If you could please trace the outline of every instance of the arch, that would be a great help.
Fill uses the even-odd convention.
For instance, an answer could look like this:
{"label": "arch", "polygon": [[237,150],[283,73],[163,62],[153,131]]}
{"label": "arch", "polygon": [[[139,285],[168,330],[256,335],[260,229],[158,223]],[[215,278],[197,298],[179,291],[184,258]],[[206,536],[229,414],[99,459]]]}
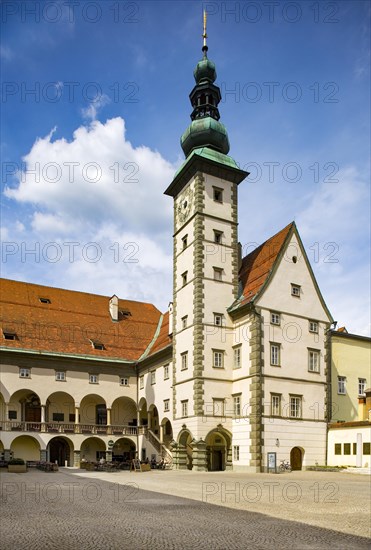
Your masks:
{"label": "arch", "polygon": [[186,461],[185,464],[186,469],[192,470],[193,466],[193,449],[192,442],[194,439],[191,433],[188,429],[184,428],[178,433],[178,444],[180,449],[180,453],[184,452]]}
{"label": "arch", "polygon": [[101,457],[105,458],[106,454],[106,444],[101,438],[97,437],[87,437],[81,444],[81,457],[89,461],[93,462],[98,461]]}
{"label": "arch", "polygon": [[14,420],[19,421],[24,421],[34,423],[41,423],[41,403],[39,395],[29,389],[20,389],[12,394],[9,401],[9,410],[13,410],[15,416]]}
{"label": "arch", "polygon": [[48,457],[50,462],[56,462],[60,466],[65,466],[66,461],[68,466],[73,466],[73,453],[74,447],[72,441],[68,438],[61,436],[57,436],[50,439],[47,449],[48,453]]}
{"label": "arch", "polygon": [[135,442],[128,438],[123,437],[116,440],[114,445],[112,449],[112,460],[118,462],[127,462],[135,458],[136,458],[136,446]]}
{"label": "arch", "polygon": [[136,404],[134,400],[128,397],[124,396],[120,396],[112,402],[111,411],[111,425],[121,425],[137,426],[137,408]]}
{"label": "arch", "polygon": [[159,435],[159,414],[156,405],[153,404],[152,403],[148,409],[148,428],[153,431],[156,435]]}
{"label": "arch", "polygon": [[12,442],[10,448],[13,454],[13,458],[21,458],[27,461],[40,461],[40,443],[34,437],[27,435],[22,435],[15,438]]}
{"label": "arch", "polygon": [[8,420],[6,417],[6,410],[5,401],[4,397],[2,393],[0,393],[0,422]]}
{"label": "arch", "polygon": [[4,446],[2,441],[0,439],[0,453],[3,453],[4,451]]}
{"label": "arch", "polygon": [[231,446],[232,436],[228,431],[221,427],[217,427],[209,432],[205,438],[207,454],[207,466],[209,471],[225,471],[231,450]]}
{"label": "arch", "polygon": [[106,402],[104,398],[97,394],[89,394],[84,396],[80,403],[80,424],[106,424],[107,422]]}
{"label": "arch", "polygon": [[305,452],[303,448],[298,446],[296,446],[291,449],[290,454],[290,463],[292,470],[302,470],[303,461],[304,455]]}
{"label": "arch", "polygon": [[160,427],[161,425],[162,439],[162,440],[166,447],[170,448],[170,444],[173,439],[173,430],[171,422],[167,417],[164,417],[161,422]]}
{"label": "arch", "polygon": [[74,416],[75,408],[75,402],[73,397],[69,393],[62,391],[57,391],[49,395],[46,402],[46,421],[49,422],[57,421],[60,422],[69,422],[72,414]]}

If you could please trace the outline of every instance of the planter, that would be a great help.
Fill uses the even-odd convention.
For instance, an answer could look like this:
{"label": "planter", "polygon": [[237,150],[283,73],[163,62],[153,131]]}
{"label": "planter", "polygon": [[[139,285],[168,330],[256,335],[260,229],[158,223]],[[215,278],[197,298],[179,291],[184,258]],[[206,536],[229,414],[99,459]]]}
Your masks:
{"label": "planter", "polygon": [[27,471],[27,467],[25,463],[24,465],[18,464],[8,464],[8,472],[11,473],[26,473]]}

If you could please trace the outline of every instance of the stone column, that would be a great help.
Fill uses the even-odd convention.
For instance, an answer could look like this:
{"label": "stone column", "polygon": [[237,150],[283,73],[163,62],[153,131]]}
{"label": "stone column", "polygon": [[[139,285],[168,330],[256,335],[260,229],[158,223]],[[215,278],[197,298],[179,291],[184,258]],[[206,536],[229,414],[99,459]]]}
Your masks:
{"label": "stone column", "polygon": [[80,455],[81,455],[80,450],[75,450],[74,453],[73,462],[73,466],[77,468],[81,467],[80,466],[80,460],[81,462]]}
{"label": "stone column", "polygon": [[75,406],[75,424],[79,424],[79,406]]}
{"label": "stone column", "polygon": [[193,443],[193,451],[192,455],[193,461],[193,469],[196,471],[208,471],[207,457],[206,442],[201,439]]}
{"label": "stone column", "polygon": [[225,470],[233,470],[233,459],[232,450],[232,446],[229,446],[226,451],[226,455]]}
{"label": "stone column", "polygon": [[47,450],[45,449],[41,449],[40,452],[40,461],[43,462],[47,461]]}
{"label": "stone column", "polygon": [[106,450],[106,457],[105,455],[106,462],[112,462],[112,450]]}
{"label": "stone column", "polygon": [[363,450],[362,445],[362,435],[361,433],[357,433],[357,446],[356,463],[356,467],[362,467],[362,454]]}
{"label": "stone column", "polygon": [[152,430],[151,429],[151,412],[148,412],[147,415],[147,423],[148,429]]}
{"label": "stone column", "polygon": [[110,426],[111,424],[111,408],[107,408],[106,411],[107,409],[107,426]]}
{"label": "stone column", "polygon": [[162,444],[164,440],[164,427],[161,423],[160,428],[160,440]]}
{"label": "stone column", "polygon": [[7,461],[7,463],[10,459],[11,461],[12,455],[12,451],[9,449],[4,449],[4,461]]}

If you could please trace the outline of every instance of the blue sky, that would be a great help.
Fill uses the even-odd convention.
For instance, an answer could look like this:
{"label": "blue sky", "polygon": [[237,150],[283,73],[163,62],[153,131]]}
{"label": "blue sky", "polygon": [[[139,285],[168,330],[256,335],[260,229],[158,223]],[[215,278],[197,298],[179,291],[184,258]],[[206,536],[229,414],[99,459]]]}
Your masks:
{"label": "blue sky", "polygon": [[188,95],[193,86],[193,69],[201,57],[202,9],[207,8],[209,57],[215,62],[223,99],[219,109],[231,142],[231,156],[252,174],[239,188],[239,238],[246,252],[295,219],[328,307],[339,324],[351,331],[369,335],[369,297],[370,279],[369,248],[370,218],[369,175],[370,3],[354,0],[333,2],[71,2],[2,2],[2,75],[2,277],[153,302],[164,311],[172,294],[172,200],[162,195],[183,158],[178,139],[188,125],[191,110]]}

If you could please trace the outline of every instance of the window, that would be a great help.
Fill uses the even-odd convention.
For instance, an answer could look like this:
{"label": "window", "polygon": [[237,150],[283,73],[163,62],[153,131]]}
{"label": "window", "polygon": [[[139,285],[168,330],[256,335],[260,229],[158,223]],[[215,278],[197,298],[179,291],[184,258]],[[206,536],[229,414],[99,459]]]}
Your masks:
{"label": "window", "polygon": [[182,417],[188,417],[188,400],[183,400],[182,402],[181,400],[181,405]]}
{"label": "window", "polygon": [[183,250],[187,247],[188,243],[188,235],[185,235],[182,239]]}
{"label": "window", "polygon": [[316,321],[309,321],[309,332],[316,333],[318,333],[318,322]]}
{"label": "window", "polygon": [[271,394],[271,416],[281,416],[281,395],[279,394]]}
{"label": "window", "polygon": [[187,370],[188,366],[188,352],[183,352],[185,353],[181,353],[181,370]]}
{"label": "window", "polygon": [[241,346],[237,346],[239,347],[234,348],[234,368],[236,369],[241,367]]}
{"label": "window", "polygon": [[214,313],[214,325],[218,326],[222,326],[223,322],[223,315],[219,313]]}
{"label": "window", "polygon": [[188,316],[187,315],[183,317],[182,317],[181,321],[182,329],[184,329],[188,326],[187,325]]}
{"label": "window", "polygon": [[223,364],[224,352],[219,350],[213,350],[213,367],[218,368],[223,368]]}
{"label": "window", "polygon": [[223,271],[221,268],[214,267],[213,270],[214,276],[214,280],[218,281],[222,281]]}
{"label": "window", "polygon": [[128,378],[120,377],[120,386],[127,386],[129,385],[129,381]]}
{"label": "window", "polygon": [[364,396],[366,387],[366,379],[362,378],[358,378],[358,395],[360,396]]}
{"label": "window", "polygon": [[58,381],[66,381],[66,373],[63,371],[56,371],[55,376],[55,380]]}
{"label": "window", "polygon": [[335,443],[335,450],[334,448],[335,455],[341,455],[341,443]]}
{"label": "window", "polygon": [[187,283],[187,279],[188,273],[187,271],[185,272],[181,275],[182,280],[182,284],[184,287]]}
{"label": "window", "polygon": [[169,365],[167,364],[168,365],[164,365],[164,380],[170,379],[169,378]]}
{"label": "window", "polygon": [[3,331],[3,336],[5,340],[17,340],[18,338],[16,333],[15,332],[7,331]]}
{"label": "window", "polygon": [[49,298],[41,297],[40,296],[39,301],[43,304],[50,304],[51,302],[51,300]]}
{"label": "window", "polygon": [[295,284],[291,284],[291,295],[296,297],[300,297],[301,292],[301,288],[300,286]]}
{"label": "window", "polygon": [[143,375],[139,377],[139,385],[140,389],[143,389],[144,387],[144,377]]}
{"label": "window", "polygon": [[220,231],[214,230],[214,242],[217,244],[221,244],[222,242],[223,233]]}
{"label": "window", "polygon": [[270,361],[271,365],[276,366],[280,366],[280,344],[276,344],[272,343],[270,346]]}
{"label": "window", "polygon": [[241,395],[238,395],[233,397],[234,413],[235,416],[238,417],[241,415]]}
{"label": "window", "polygon": [[53,421],[56,422],[63,422],[64,420],[64,413],[53,413],[52,418]]}
{"label": "window", "polygon": [[275,312],[271,312],[271,321],[270,319],[271,324],[280,325],[280,314]]}
{"label": "window", "polygon": [[290,396],[290,417],[293,418],[301,418],[302,415],[301,411],[302,405],[302,397],[300,396]]}
{"label": "window", "polygon": [[353,443],[352,448],[353,446],[353,455],[356,455],[357,453],[357,443]]}
{"label": "window", "polygon": [[338,376],[338,394],[345,395],[346,393],[346,377],[340,376]]}
{"label": "window", "polygon": [[154,370],[152,371],[151,372],[151,385],[154,385],[156,382],[156,371]]}
{"label": "window", "polygon": [[17,411],[15,410],[9,410],[8,413],[8,419],[11,420],[16,420],[17,418]]}
{"label": "window", "polygon": [[233,460],[235,461],[239,461],[240,457],[240,447],[238,446],[233,446]]}
{"label": "window", "polygon": [[363,445],[363,454],[366,455],[370,455],[370,450],[371,444],[368,442],[364,442]]}
{"label": "window", "polygon": [[308,370],[311,372],[315,372],[319,373],[320,371],[320,352],[317,350],[308,350]]}
{"label": "window", "polygon": [[99,382],[99,380],[98,375],[93,374],[89,374],[89,383],[94,384],[98,384]]}
{"label": "window", "polygon": [[94,349],[99,350],[105,350],[104,344],[100,342],[91,340],[92,346]]}
{"label": "window", "polygon": [[344,443],[344,455],[350,455],[351,453],[351,444],[349,443]]}
{"label": "window", "polygon": [[221,203],[223,202],[223,189],[215,187],[213,187],[213,197],[214,201]]}
{"label": "window", "polygon": [[31,376],[31,370],[28,368],[20,368],[19,371],[19,376],[22,378],[30,378]]}
{"label": "window", "polygon": [[219,399],[215,398],[214,400],[213,398],[213,416],[224,416],[224,399]]}
{"label": "window", "polygon": [[164,412],[168,412],[170,409],[170,401],[171,400],[167,399],[165,400],[164,401]]}

